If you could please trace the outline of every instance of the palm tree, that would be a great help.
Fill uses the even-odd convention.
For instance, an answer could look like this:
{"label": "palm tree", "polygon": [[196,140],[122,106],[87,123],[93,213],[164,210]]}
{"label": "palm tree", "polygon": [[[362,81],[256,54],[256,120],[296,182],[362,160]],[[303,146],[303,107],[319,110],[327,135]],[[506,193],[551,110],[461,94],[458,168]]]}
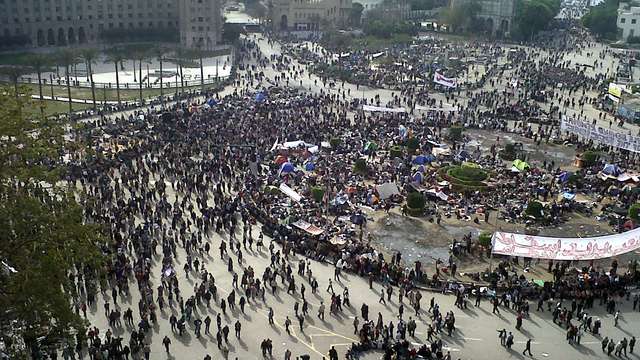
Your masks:
{"label": "palm tree", "polygon": [[115,68],[116,82],[116,89],[117,99],[119,106],[121,103],[120,91],[119,74],[119,68],[122,64],[126,57],[125,54],[127,53],[121,48],[112,48],[107,51],[107,57],[105,62],[109,62],[114,64]]}
{"label": "palm tree", "polygon": [[199,61],[200,72],[201,84],[201,89],[204,93],[204,86],[205,88],[204,79],[203,62],[203,58],[206,54],[206,51],[199,48],[194,50],[193,49],[191,56],[195,59],[197,58]]}
{"label": "palm tree", "polygon": [[70,79],[70,67],[78,63],[79,59],[76,52],[70,49],[65,49],[60,51],[57,55],[57,62],[65,68],[65,72],[67,88],[67,92],[69,105],[69,114],[73,113],[72,104],[71,92]]}
{"label": "palm tree", "polygon": [[90,82],[92,94],[93,108],[94,112],[98,111],[97,110],[96,102],[95,85],[93,79],[92,64],[95,63],[99,53],[98,50],[91,48],[86,48],[81,50],[80,54],[81,58],[85,61],[87,69],[87,74]]}
{"label": "palm tree", "polygon": [[13,84],[16,100],[19,98],[19,90],[18,85],[20,77],[30,73],[30,68],[26,66],[16,65],[9,65],[0,67],[0,74],[5,76],[9,78],[11,84]]}
{"label": "palm tree", "polygon": [[38,84],[40,103],[41,114],[44,115],[44,105],[42,77],[42,73],[50,70],[51,61],[49,57],[45,55],[37,53],[33,53],[25,57],[26,62],[31,69],[36,72],[38,80]]}
{"label": "palm tree", "polygon": [[[138,61],[139,71],[138,77],[139,85],[139,91],[140,103],[142,106],[143,100],[143,88],[142,65],[142,61],[149,59],[151,51],[151,47],[147,46],[135,45],[136,46],[131,46],[127,49],[130,54],[132,59]],[[134,67],[134,75],[135,73],[135,65]]]}
{"label": "palm tree", "polygon": [[165,59],[164,57],[167,51],[163,46],[160,45],[156,46],[152,49],[152,54],[156,57],[159,62],[160,70],[160,96],[162,102],[164,100],[163,85],[163,62]]}
{"label": "palm tree", "polygon": [[191,55],[188,50],[181,47],[177,47],[174,51],[174,58],[170,60],[177,65],[179,70],[181,85],[181,92],[184,93],[184,84],[183,67],[190,63]]}

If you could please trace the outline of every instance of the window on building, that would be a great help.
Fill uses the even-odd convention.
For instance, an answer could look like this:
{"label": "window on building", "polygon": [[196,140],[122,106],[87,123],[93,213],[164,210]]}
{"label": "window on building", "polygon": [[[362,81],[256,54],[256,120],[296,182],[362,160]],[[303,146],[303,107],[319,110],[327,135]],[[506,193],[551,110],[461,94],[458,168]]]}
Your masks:
{"label": "window on building", "polygon": [[623,24],[626,22],[626,18],[621,18],[620,22]]}
{"label": "window on building", "polygon": [[636,24],[636,19],[632,19],[631,22],[631,24]]}

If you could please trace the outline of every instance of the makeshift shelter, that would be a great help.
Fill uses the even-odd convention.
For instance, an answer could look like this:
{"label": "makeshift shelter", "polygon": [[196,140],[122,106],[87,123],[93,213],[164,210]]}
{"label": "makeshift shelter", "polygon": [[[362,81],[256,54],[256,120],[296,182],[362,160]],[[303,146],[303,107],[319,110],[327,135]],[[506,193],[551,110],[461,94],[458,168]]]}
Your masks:
{"label": "makeshift shelter", "polygon": [[568,180],[571,175],[571,173],[566,171],[564,171],[557,175],[557,177],[560,181],[560,182],[564,183],[568,181]]}
{"label": "makeshift shelter", "polygon": [[284,163],[288,162],[288,160],[286,156],[282,155],[278,155],[275,160],[275,163],[279,166],[283,165]]}
{"label": "makeshift shelter", "polygon": [[398,187],[395,183],[388,183],[382,184],[376,186],[376,189],[382,200],[386,199],[394,195],[399,194],[400,194]]}
{"label": "makeshift shelter", "polygon": [[413,176],[412,178],[413,182],[418,183],[422,183],[422,182],[424,178],[423,174],[420,172],[416,172]]}
{"label": "makeshift shelter", "polygon": [[377,150],[378,148],[378,144],[372,141],[368,141],[364,148],[364,153],[368,154]]}
{"label": "makeshift shelter", "polygon": [[614,164],[606,164],[602,170],[602,173],[612,176],[618,176],[623,173],[622,172],[622,171],[619,166],[618,166]]}
{"label": "makeshift shelter", "polygon": [[459,161],[466,161],[470,159],[471,158],[469,153],[465,150],[461,150],[456,156],[456,160]]}
{"label": "makeshift shelter", "polygon": [[305,170],[308,171],[312,171],[316,168],[315,167],[314,163],[310,162],[307,162],[305,165]]}
{"label": "makeshift shelter", "polygon": [[522,160],[518,159],[517,159],[513,161],[512,166],[512,171],[519,172],[521,172],[529,169],[530,167],[528,163]]}
{"label": "makeshift shelter", "polygon": [[364,224],[366,221],[366,219],[364,215],[360,213],[355,214],[351,215],[350,219],[353,224],[360,225]]}
{"label": "makeshift shelter", "polygon": [[280,168],[280,174],[287,174],[293,172],[294,172],[295,168],[293,164],[289,162],[286,162],[282,164]]}
{"label": "makeshift shelter", "polygon": [[255,102],[262,102],[266,100],[266,96],[264,92],[258,92],[255,97]]}
{"label": "makeshift shelter", "polygon": [[419,165],[423,165],[429,163],[430,163],[435,160],[435,156],[431,155],[433,154],[428,154],[426,155],[420,155],[416,156],[413,160],[413,164]]}

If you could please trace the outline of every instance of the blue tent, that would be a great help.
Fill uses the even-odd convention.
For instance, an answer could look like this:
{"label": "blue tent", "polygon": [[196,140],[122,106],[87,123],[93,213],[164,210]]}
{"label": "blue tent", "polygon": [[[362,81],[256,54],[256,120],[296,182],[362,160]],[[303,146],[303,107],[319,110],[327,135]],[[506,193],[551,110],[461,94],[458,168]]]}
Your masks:
{"label": "blue tent", "polygon": [[556,177],[563,183],[567,182],[571,174],[572,173],[566,172],[568,171],[563,171]]}
{"label": "blue tent", "polygon": [[426,169],[425,169],[424,165],[420,165],[417,169],[419,172],[424,173],[425,173]]}
{"label": "blue tent", "polygon": [[258,92],[255,97],[255,101],[258,102],[262,102],[266,99],[266,95],[262,92]]}
{"label": "blue tent", "polygon": [[470,159],[470,156],[469,154],[466,150],[462,150],[457,154],[456,159],[459,161],[465,161],[469,159]]}
{"label": "blue tent", "polygon": [[214,98],[210,98],[207,102],[207,104],[211,107],[215,106],[217,103],[215,99]]}
{"label": "blue tent", "polygon": [[413,164],[422,165],[429,163],[430,163],[435,159],[433,155],[429,154],[427,155],[420,155],[416,156],[413,160]]}
{"label": "blue tent", "polygon": [[365,223],[366,222],[366,218],[360,213],[356,214],[352,214],[350,218],[351,222],[357,225],[361,225]]}
{"label": "blue tent", "polygon": [[315,165],[311,162],[307,162],[305,165],[305,170],[308,171],[313,171],[315,169]]}
{"label": "blue tent", "polygon": [[413,176],[412,178],[414,182],[418,183],[422,183],[424,177],[422,173],[418,172],[416,172]]}
{"label": "blue tent", "polygon": [[282,164],[280,168],[280,173],[290,173],[294,171],[294,166],[293,164],[289,162],[286,162]]}
{"label": "blue tent", "polygon": [[606,164],[602,170],[603,173],[607,175],[616,176],[620,175],[622,173],[621,168],[614,164]]}

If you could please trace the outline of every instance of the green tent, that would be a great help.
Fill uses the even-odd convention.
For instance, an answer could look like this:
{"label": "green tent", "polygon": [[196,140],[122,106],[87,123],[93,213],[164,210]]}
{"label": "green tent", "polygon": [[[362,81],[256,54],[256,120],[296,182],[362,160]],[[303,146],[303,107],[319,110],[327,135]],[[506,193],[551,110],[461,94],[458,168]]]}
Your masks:
{"label": "green tent", "polygon": [[376,151],[378,148],[378,144],[372,141],[368,141],[366,145],[364,150],[367,151]]}
{"label": "green tent", "polygon": [[519,159],[515,159],[512,164],[514,168],[515,168],[519,171],[523,171],[530,168],[529,164],[526,162]]}

